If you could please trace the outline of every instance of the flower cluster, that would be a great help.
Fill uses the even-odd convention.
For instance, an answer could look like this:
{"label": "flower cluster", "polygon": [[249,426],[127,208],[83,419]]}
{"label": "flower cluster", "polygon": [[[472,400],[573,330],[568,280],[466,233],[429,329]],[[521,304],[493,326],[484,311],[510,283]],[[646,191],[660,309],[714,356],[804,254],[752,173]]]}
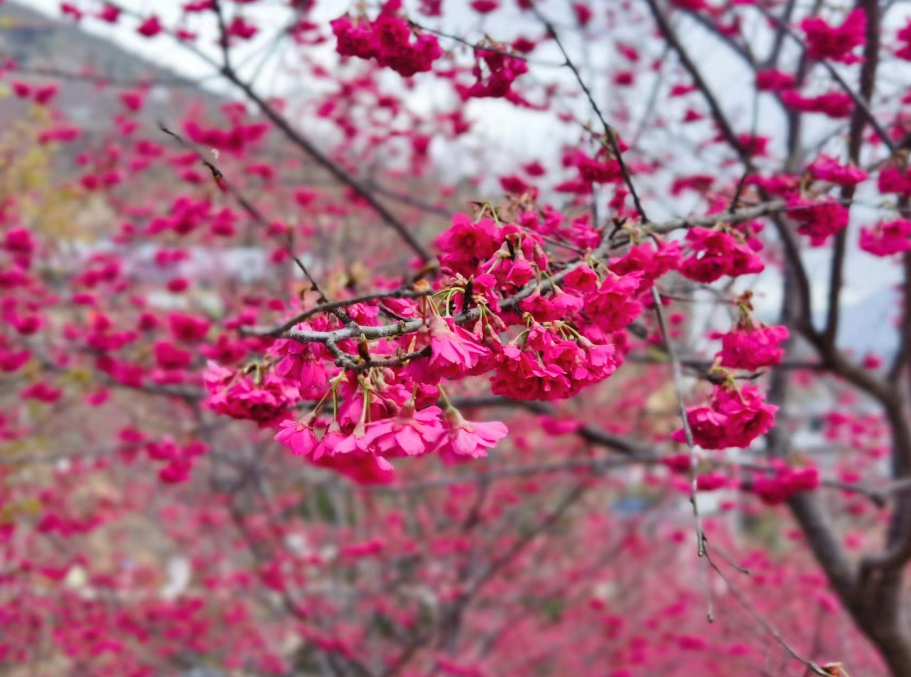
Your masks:
{"label": "flower cluster", "polygon": [[210,362],[204,377],[204,383],[209,395],[206,401],[207,406],[219,414],[242,420],[252,420],[264,427],[272,425],[283,419],[290,405],[298,399],[294,390],[289,387],[283,379],[269,372],[264,376],[240,372],[236,373]]}
{"label": "flower cluster", "polygon": [[911,20],[906,25],[899,30],[896,35],[896,39],[900,46],[895,52],[896,57],[907,61],[911,61]]}
{"label": "flower cluster", "polygon": [[[520,400],[541,400],[564,399],[574,396],[584,388],[601,381],[611,375],[620,363],[613,345],[609,344],[596,345],[582,336],[576,338],[561,322],[555,322],[553,331],[536,323],[520,335],[520,339],[504,346],[497,356],[495,373],[491,382],[492,393]],[[563,339],[561,334],[570,336],[572,340]]]}
{"label": "flower cluster", "polygon": [[478,48],[476,52],[476,61],[473,71],[476,81],[472,86],[456,85],[456,89],[463,101],[472,98],[510,98],[514,81],[529,70],[525,60],[508,55],[500,50],[495,51]]}
{"label": "flower cluster", "polygon": [[799,197],[788,200],[789,216],[798,223],[797,232],[809,237],[811,246],[817,247],[825,244],[830,237],[847,227],[849,218],[849,211],[836,201],[828,199],[815,201]]}
{"label": "flower cluster", "polygon": [[343,56],[353,56],[363,59],[372,59],[382,66],[391,68],[406,78],[418,73],[430,71],[434,62],[442,56],[443,52],[436,37],[426,34],[420,35],[412,42],[412,31],[408,23],[394,13],[394,3],[387,3],[374,21],[361,20],[354,22],[347,14],[331,22],[332,29],[337,39],[337,52]]}
{"label": "flower cluster", "polygon": [[204,443],[195,441],[181,447],[176,444],[172,438],[166,436],[159,441],[150,441],[146,443],[146,451],[149,459],[166,464],[159,470],[159,477],[163,482],[172,484],[187,481],[190,477],[193,467],[193,459],[206,453],[208,449]]}
{"label": "flower cluster", "polygon": [[796,77],[792,74],[772,69],[766,70],[758,71],[756,77],[756,88],[760,91],[776,91],[780,92],[791,88],[797,85]]}
{"label": "flower cluster", "polygon": [[686,249],[690,254],[681,262],[679,270],[685,277],[699,282],[708,283],[714,282],[724,276],[738,276],[759,273],[764,269],[764,265],[754,250],[739,232],[722,228],[710,229],[697,227],[689,230],[685,240]]}
{"label": "flower cluster", "polygon": [[835,159],[825,155],[820,155],[818,159],[809,165],[807,169],[814,179],[844,186],[855,186],[868,178],[868,173],[855,166],[851,165],[845,166],[838,163]]}
{"label": "flower cluster", "polygon": [[820,113],[834,119],[847,118],[851,113],[854,106],[853,101],[849,95],[842,92],[830,92],[813,97],[806,97],[793,90],[782,91],[780,97],[784,105],[795,110],[805,112]]}
{"label": "flower cluster", "polygon": [[[659,241],[634,245],[606,266],[596,258],[553,262],[544,250],[544,236],[564,236],[580,244],[597,243],[587,228],[563,228],[562,217],[519,212],[510,224],[501,211],[473,219],[461,213],[437,240],[441,273],[434,288],[423,282],[405,292],[365,303],[351,303],[342,310],[311,314],[281,338],[266,343],[263,361],[232,371],[213,365],[206,371],[207,406],[223,414],[273,427],[282,420],[277,439],[311,462],[365,482],[390,481],[394,458],[436,453],[448,461],[482,457],[506,432],[503,424],[467,422],[446,398],[445,389],[469,376],[487,376],[493,394],[520,400],[564,400],[609,377],[620,366],[626,349],[625,329],[641,314],[652,283],[680,263],[680,244]],[[186,350],[162,345],[163,366],[184,364]],[[289,410],[303,399],[317,402],[303,421],[288,421]],[[208,328],[184,317],[178,322],[185,338],[199,337]],[[380,310],[399,318],[399,325],[381,325]],[[371,339],[350,329],[355,323],[361,332],[378,337]]]}
{"label": "flower cluster", "polygon": [[728,368],[755,371],[762,368],[779,364],[785,352],[779,345],[788,338],[789,332],[786,326],[756,326],[748,320],[742,321],[731,331],[722,336],[722,349],[718,355],[721,365]]}
{"label": "flower cluster", "polygon": [[[769,431],[774,423],[774,415],[778,407],[768,404],[763,393],[755,386],[746,385],[739,388],[727,383],[715,387],[708,404],[687,409],[687,419],[695,444],[707,450],[714,450],[730,448],[747,448],[759,436]],[[686,442],[684,428],[672,433],[672,439],[679,442]]]}
{"label": "flower cluster", "polygon": [[862,227],[859,245],[862,250],[879,257],[886,257],[911,250],[911,220],[903,219],[897,219],[892,221],[878,223],[872,228]]}
{"label": "flower cluster", "polygon": [[846,16],[842,24],[838,26],[832,26],[820,17],[805,18],[801,23],[801,27],[805,33],[807,46],[807,53],[810,58],[818,60],[827,59],[848,64],[860,62],[861,58],[853,53],[856,47],[864,44],[867,19],[863,9],[855,9]]}
{"label": "flower cluster", "polygon": [[904,196],[911,195],[911,171],[904,167],[900,167],[893,164],[889,164],[881,170],[878,177],[877,186],[880,193],[885,194],[899,194]]}
{"label": "flower cluster", "polygon": [[[353,421],[351,405],[343,408],[321,436],[316,433],[317,415],[315,411],[300,421],[284,420],[275,438],[298,456],[306,457],[319,466],[333,469],[361,483],[381,483],[391,481],[393,469],[389,459],[420,456],[436,452],[448,463],[486,457],[488,450],[507,434],[507,427],[499,422],[471,422],[466,420],[457,409],[447,402],[444,410],[436,406],[428,406],[418,411],[414,396],[400,405],[397,400],[403,395],[403,388],[383,387],[384,400],[364,386],[362,393],[350,399],[362,409],[359,417]],[[349,379],[343,379],[335,383],[343,390],[353,387]],[[383,382],[377,378],[370,386],[382,387]]]}
{"label": "flower cluster", "polygon": [[811,491],[819,488],[820,480],[818,471],[814,466],[801,469],[794,469],[779,461],[775,466],[775,471],[773,475],[762,475],[743,482],[742,486],[744,490],[752,492],[764,503],[771,506],[782,504],[795,494],[804,491]]}

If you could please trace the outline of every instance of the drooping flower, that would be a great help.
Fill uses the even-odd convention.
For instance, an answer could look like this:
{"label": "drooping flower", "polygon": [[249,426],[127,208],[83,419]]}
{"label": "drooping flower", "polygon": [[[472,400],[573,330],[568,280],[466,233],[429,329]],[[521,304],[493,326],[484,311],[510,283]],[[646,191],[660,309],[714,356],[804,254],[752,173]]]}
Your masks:
{"label": "drooping flower", "polygon": [[453,218],[452,226],[441,234],[435,242],[440,252],[439,259],[442,266],[467,278],[478,273],[478,265],[493,256],[500,244],[495,237],[497,226],[492,220],[483,218],[474,223],[467,214],[456,214]]}
{"label": "drooping flower", "polygon": [[597,291],[586,299],[584,310],[589,321],[600,328],[603,332],[608,333],[624,329],[642,312],[643,306],[636,298],[641,282],[642,274],[637,272],[624,275],[617,275],[609,271]]}
{"label": "drooping flower", "polygon": [[[272,350],[279,356],[284,356],[275,364],[275,374],[295,384],[304,398],[324,392],[329,376],[318,348],[313,344],[307,344],[289,339],[280,339],[273,344]],[[314,328],[308,323],[299,323],[294,329],[301,330],[311,330]]]}
{"label": "drooping flower", "polygon": [[815,201],[797,197],[788,201],[788,216],[798,223],[797,232],[809,236],[811,246],[817,247],[825,244],[830,237],[847,227],[849,218],[849,213],[847,209],[834,200],[825,200]]}
{"label": "drooping flower", "polygon": [[[712,408],[703,406],[687,409],[687,417],[694,444],[706,450],[723,449],[729,446],[726,442],[727,435],[726,433],[727,417],[717,412]],[[671,437],[677,442],[686,442],[685,430],[681,429],[674,432]]]}
{"label": "drooping flower", "polygon": [[777,70],[771,69],[757,72],[756,77],[756,86],[758,91],[780,91],[788,89],[796,85],[796,79],[794,75]]}
{"label": "drooping flower", "polygon": [[861,58],[853,53],[856,47],[864,44],[867,19],[865,12],[861,7],[849,13],[841,25],[833,26],[820,17],[812,17],[804,19],[800,24],[806,36],[808,58],[819,60],[826,59],[848,64],[860,62]]}
{"label": "drooping flower", "polygon": [[147,38],[151,38],[156,36],[162,32],[163,28],[158,17],[154,15],[152,15],[142,22],[137,29],[137,32],[141,35]]}
{"label": "drooping flower", "polygon": [[[774,415],[778,408],[766,402],[764,394],[757,387],[747,385],[737,388],[726,383],[715,387],[708,406],[701,406],[687,409],[687,420],[693,436],[694,443],[704,449],[747,448],[755,438],[768,432],[774,423]],[[684,429],[678,429],[670,437],[679,442],[686,442]]]}
{"label": "drooping flower", "polygon": [[796,470],[783,464],[777,464],[773,475],[764,474],[754,478],[744,481],[743,488],[754,494],[765,504],[771,506],[779,505],[785,502],[796,493],[815,490],[819,485],[819,474],[817,468],[811,467]]}
{"label": "drooping flower", "polygon": [[444,318],[434,313],[429,319],[428,324],[419,330],[413,346],[410,337],[405,337],[403,345],[410,350],[418,350],[430,346],[430,356],[413,359],[406,368],[406,373],[418,383],[436,384],[443,378],[454,378],[478,367],[479,363],[490,358],[490,351],[480,343],[475,335],[454,324],[452,318]]}
{"label": "drooping flower", "polygon": [[709,229],[696,227],[689,230],[685,239],[686,247],[691,253],[680,263],[679,270],[681,274],[690,279],[706,283],[714,282],[726,275],[733,277],[761,272],[764,268],[763,262],[750,247],[741,234],[719,229]]}
{"label": "drooping flower", "polygon": [[500,440],[508,434],[508,428],[501,422],[470,422],[465,420],[457,409],[450,407],[444,411],[446,425],[437,443],[437,450],[445,462],[455,462],[486,457],[488,449],[492,448]]}
{"label": "drooping flower", "polygon": [[497,357],[496,371],[491,381],[491,391],[495,394],[519,400],[545,400],[560,399],[570,395],[570,382],[564,370],[558,363],[548,363],[535,351],[522,349],[515,345],[506,345]]}
{"label": "drooping flower", "polygon": [[392,457],[403,456],[418,456],[429,452],[435,448],[442,433],[441,410],[435,405],[416,412],[413,401],[409,401],[397,417],[373,422],[367,425],[367,438],[379,455]]}
{"label": "drooping flower", "polygon": [[793,90],[782,91],[780,97],[785,106],[798,111],[823,114],[833,119],[839,119],[849,117],[854,107],[853,99],[847,94],[835,91],[812,97],[806,97]]}
{"label": "drooping flower", "polygon": [[297,421],[289,419],[281,422],[281,430],[274,436],[275,440],[288,447],[294,455],[307,457],[311,456],[318,443],[312,427],[315,416],[311,414],[302,421]]}
{"label": "drooping flower", "polygon": [[442,56],[443,52],[436,37],[428,34],[417,35],[412,42],[413,33],[407,22],[385,8],[374,21],[359,21],[355,24],[347,14],[329,23],[337,39],[337,50],[340,55],[374,60],[381,65],[390,68],[406,78],[418,73],[431,70],[434,61]]}
{"label": "drooping flower", "polygon": [[611,259],[610,264],[610,270],[619,275],[625,275],[631,273],[638,272],[642,274],[639,291],[645,290],[656,280],[668,272],[677,268],[682,254],[682,248],[678,242],[667,243],[661,239],[657,246],[650,241],[640,244],[631,246],[624,256]]}
{"label": "drooping flower", "polygon": [[298,399],[296,392],[289,389],[282,379],[271,373],[265,375],[259,383],[255,382],[247,375],[237,374],[214,363],[210,362],[202,377],[209,395],[205,402],[208,407],[220,414],[236,418],[256,421],[262,427],[273,425],[284,418],[289,406]]}
{"label": "drooping flower", "polygon": [[911,250],[911,220],[903,219],[899,219],[889,222],[880,222],[871,228],[865,227],[861,229],[859,247],[863,250],[878,257],[886,257]]}
{"label": "drooping flower", "polygon": [[789,333],[786,326],[766,326],[752,327],[740,326],[723,335],[722,342],[722,349],[719,355],[721,359],[721,365],[725,367],[755,371],[761,368],[779,364],[785,352],[779,345],[788,338]]}
{"label": "drooping flower", "polygon": [[821,155],[818,159],[806,168],[815,179],[825,181],[839,185],[846,186],[855,186],[868,178],[868,174],[864,171],[852,165],[844,166],[838,163],[835,159],[825,155]]}
{"label": "drooping flower", "polygon": [[716,410],[727,417],[726,432],[729,447],[747,448],[757,436],[767,433],[774,423],[774,415],[779,407],[767,404],[763,393],[755,386],[746,385],[739,388],[718,387],[713,399]]}

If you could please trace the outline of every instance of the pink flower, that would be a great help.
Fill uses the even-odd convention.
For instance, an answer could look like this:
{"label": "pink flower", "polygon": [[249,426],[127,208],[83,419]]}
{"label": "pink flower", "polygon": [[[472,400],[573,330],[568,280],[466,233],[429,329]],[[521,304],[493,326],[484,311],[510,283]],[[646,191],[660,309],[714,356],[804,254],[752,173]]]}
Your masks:
{"label": "pink flower", "polygon": [[[687,408],[687,418],[692,434],[694,444],[704,449],[710,450],[717,449],[723,449],[730,445],[726,444],[727,430],[727,417],[708,407]],[[686,442],[685,430],[681,429],[674,432],[670,437],[674,440],[680,442]]]}
{"label": "pink flower", "polygon": [[722,349],[719,354],[722,360],[721,364],[726,367],[754,371],[760,368],[779,364],[785,350],[778,345],[788,338],[789,333],[786,326],[777,326],[767,327],[763,326],[751,328],[738,327],[723,336],[722,341]]}
{"label": "pink flower", "polygon": [[407,22],[384,8],[373,22],[359,21],[356,26],[347,15],[329,22],[337,39],[337,50],[340,55],[376,60],[380,65],[388,67],[405,77],[409,77],[419,72],[430,71],[434,62],[444,54],[436,37],[428,34],[417,35],[412,43],[413,33]]}
{"label": "pink flower", "polygon": [[772,506],[782,504],[798,492],[815,490],[819,485],[819,474],[817,469],[813,467],[795,470],[783,464],[776,466],[774,475],[763,475],[744,482],[744,489],[753,492],[764,504]]}
{"label": "pink flower", "polygon": [[[473,70],[477,82],[468,87],[456,82],[456,90],[462,100],[466,101],[471,98],[506,98],[516,104],[515,92],[512,91],[512,86],[517,77],[528,71],[528,66],[525,61],[500,52],[495,52],[479,49],[475,51],[476,64]],[[487,68],[482,68],[481,63]]]}
{"label": "pink flower", "polygon": [[429,344],[431,351],[430,358],[419,358],[412,361],[407,368],[407,373],[421,382],[436,384],[442,378],[456,377],[468,370],[475,368],[480,361],[489,357],[489,350],[478,343],[474,335],[453,324],[451,318],[444,318],[434,313],[429,320],[429,326],[422,329],[418,336],[418,348]]}
{"label": "pink flower", "polygon": [[796,86],[796,79],[794,75],[776,70],[764,70],[757,72],[756,80],[756,86],[759,91],[780,91]]}
{"label": "pink flower", "polygon": [[792,89],[780,93],[780,97],[784,105],[795,110],[806,112],[821,113],[833,119],[841,119],[850,115],[854,105],[850,96],[841,92],[831,92],[814,97],[805,97]]}
{"label": "pink flower", "polygon": [[194,316],[175,312],[168,315],[168,319],[171,331],[175,339],[187,343],[193,343],[201,341],[205,339],[211,325],[210,321],[204,318]]}
{"label": "pink flower", "polygon": [[643,291],[649,287],[653,281],[661,277],[668,272],[677,268],[682,255],[682,248],[678,242],[668,243],[661,241],[657,247],[650,241],[641,244],[631,246],[624,256],[610,260],[610,270],[619,275],[624,275],[640,271],[642,275],[639,291]]}
{"label": "pink flower", "polygon": [[472,0],[470,5],[478,14],[486,14],[495,10],[500,4],[495,0]]}
{"label": "pink flower", "polygon": [[162,482],[170,484],[183,482],[189,480],[193,465],[192,459],[186,458],[178,458],[171,461],[159,471],[159,477]]}
{"label": "pink flower", "polygon": [[161,369],[170,370],[179,370],[187,368],[192,363],[192,352],[177,348],[171,343],[164,341],[159,341],[154,344],[154,351],[156,362]]}
{"label": "pink flower", "polygon": [[366,427],[364,423],[358,422],[350,432],[339,440],[332,449],[332,455],[334,456],[351,454],[356,456],[372,454],[372,445],[370,440],[366,435]]}
{"label": "pink flower", "polygon": [[567,290],[589,293],[595,291],[598,287],[598,276],[588,265],[581,265],[576,267],[563,278],[562,287]]}
{"label": "pink flower", "polygon": [[590,295],[586,300],[584,311],[590,322],[606,333],[617,331],[625,328],[642,312],[643,306],[636,298],[637,293],[641,283],[641,273],[632,273],[621,276],[609,272],[595,294]]}
{"label": "pink flower", "polygon": [[792,198],[788,203],[788,216],[798,223],[797,232],[809,236],[811,245],[817,247],[825,244],[828,238],[848,226],[849,215],[848,210],[834,200],[813,201],[802,198]]}
{"label": "pink flower", "polygon": [[[131,112],[137,112],[142,108],[144,101],[143,95],[141,92],[131,91],[122,92],[119,97],[124,106]],[[149,145],[148,142],[142,144],[138,143],[137,146],[137,151],[141,148],[151,152],[157,152],[157,148],[157,147]],[[156,150],[152,150],[154,147]]]}
{"label": "pink flower", "polygon": [[860,241],[859,245],[862,250],[879,257],[886,257],[911,250],[911,221],[904,219],[898,219],[890,222],[880,222],[872,228],[865,227],[861,229]]}
{"label": "pink flower", "polygon": [[444,412],[448,428],[444,428],[436,447],[445,462],[453,462],[486,457],[488,449],[493,447],[500,440],[508,434],[508,428],[501,422],[469,422],[464,419],[459,411],[453,408],[449,408]]}
{"label": "pink flower", "polygon": [[280,423],[281,429],[274,437],[275,440],[288,447],[294,455],[307,457],[312,454],[318,443],[312,427],[315,416],[311,414],[302,421],[285,420]]}
{"label": "pink flower", "polygon": [[881,170],[878,179],[878,189],[881,194],[911,194],[911,171],[903,171],[898,167],[894,165],[889,165]]}
{"label": "pink flower", "polygon": [[708,6],[704,0],[671,0],[671,4],[683,10],[691,12],[698,12],[708,8]]}
{"label": "pink flower", "polygon": [[58,401],[62,396],[64,392],[43,381],[39,381],[20,391],[19,395],[23,399],[30,399],[49,404]]}
{"label": "pink flower", "polygon": [[248,23],[240,16],[235,16],[227,28],[227,35],[240,38],[240,39],[245,40],[251,39],[258,31],[258,28],[254,25]]}
{"label": "pink flower", "polygon": [[371,455],[339,455],[341,456],[325,457],[317,464],[337,471],[359,484],[366,485],[388,484],[394,481],[394,468],[384,457]]}
{"label": "pink flower", "polygon": [[[275,365],[275,373],[298,386],[302,397],[316,396],[324,391],[329,377],[323,362],[314,345],[300,343],[290,339],[280,339],[274,343],[272,350],[278,355],[285,356]],[[307,323],[300,323],[294,327],[299,330],[308,330],[313,328]]]}
{"label": "pink flower", "polygon": [[[491,381],[491,389],[494,394],[506,396],[518,400],[545,400],[560,399],[570,396],[571,384],[563,367],[555,358],[556,353],[551,353],[550,364],[542,356],[533,350],[523,350],[514,345],[506,345],[497,357],[496,373]],[[579,350],[575,344],[570,344],[575,351]],[[533,347],[527,343],[526,348]]]}
{"label": "pink flower", "polygon": [[137,28],[137,32],[141,35],[147,38],[151,38],[162,32],[163,28],[157,16],[153,15],[148,18]]}
{"label": "pink flower", "polygon": [[237,419],[254,420],[264,427],[275,424],[284,418],[289,405],[297,400],[297,393],[289,389],[280,378],[270,373],[263,378],[261,383],[255,383],[246,375],[236,375],[231,371],[210,362],[203,376],[204,383],[209,395],[205,402],[208,407],[218,413]]}
{"label": "pink flower", "polygon": [[340,426],[337,420],[333,420],[330,424],[326,432],[313,452],[313,459],[316,461],[326,457],[333,457],[335,454],[335,447],[347,437],[342,431]]}
{"label": "pink flower", "polygon": [[911,61],[911,20],[906,25],[897,32],[896,37],[897,41],[901,43],[901,47],[895,51],[895,56],[906,61]]}
{"label": "pink flower", "polygon": [[419,456],[431,451],[437,444],[442,433],[441,410],[434,405],[415,413],[413,400],[408,402],[398,417],[373,422],[367,425],[367,438],[380,456]]}
{"label": "pink flower", "polygon": [[34,94],[34,100],[39,105],[44,105],[50,102],[57,93],[58,89],[57,85],[49,85],[42,87],[36,87]]}
{"label": "pink flower", "polygon": [[109,23],[115,23],[118,21],[120,14],[120,10],[117,6],[110,4],[106,4],[99,13],[97,18]]}
{"label": "pink flower", "polygon": [[848,14],[841,26],[832,26],[820,17],[805,18],[800,24],[805,34],[808,48],[807,53],[809,58],[819,60],[827,59],[849,64],[863,60],[852,53],[854,49],[864,43],[867,18],[863,9],[856,9]]}
{"label": "pink flower", "polygon": [[764,394],[757,387],[747,385],[739,389],[718,387],[714,397],[714,406],[717,411],[727,417],[726,438],[727,446],[742,448],[747,448],[755,438],[768,432],[774,423],[774,415],[778,407],[766,403]]}
{"label": "pink flower", "polygon": [[685,277],[700,282],[711,283],[726,275],[733,277],[761,272],[764,268],[764,264],[746,242],[741,233],[732,234],[722,230],[713,230],[697,227],[689,230],[685,239],[686,245],[691,254],[680,263],[679,271]]}
{"label": "pink flower", "polygon": [[825,155],[821,155],[816,161],[807,167],[808,171],[812,174],[815,179],[825,181],[844,186],[855,186],[868,178],[868,174],[862,170],[852,165],[846,166],[841,165],[834,159]]}
{"label": "pink flower", "polygon": [[479,263],[487,260],[499,249],[499,242],[495,239],[496,225],[491,219],[481,219],[475,224],[467,214],[455,214],[452,227],[440,234],[436,241],[441,265],[455,273],[461,274],[466,277],[476,274]]}

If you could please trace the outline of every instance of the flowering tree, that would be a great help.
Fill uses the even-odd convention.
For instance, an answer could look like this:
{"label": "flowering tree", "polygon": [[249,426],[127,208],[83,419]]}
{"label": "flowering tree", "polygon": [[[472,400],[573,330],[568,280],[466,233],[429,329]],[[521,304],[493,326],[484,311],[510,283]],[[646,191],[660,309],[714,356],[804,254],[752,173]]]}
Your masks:
{"label": "flowering tree", "polygon": [[[162,675],[209,666],[224,674],[397,676],[531,674],[654,675],[911,675],[904,572],[911,553],[911,217],[904,65],[911,57],[911,34],[896,4],[633,0],[621,3],[476,0],[459,8],[430,0],[326,9],[308,1],[206,0],[185,3],[174,20],[110,2],[60,3],[63,16],[86,25],[115,24],[207,64],[237,98],[152,114],[150,82],[111,83],[90,72],[33,72],[10,60],[3,67],[18,121],[2,138],[0,394],[1,661],[10,674]],[[856,355],[840,340],[846,294],[871,261],[901,283],[896,326],[869,328],[898,336],[894,355]],[[553,136],[502,172],[479,112],[542,122]],[[102,126],[77,126],[57,102],[58,82],[78,77],[107,85],[97,94],[119,108]],[[316,83],[306,98],[264,90],[258,75],[280,49],[285,79]],[[693,32],[744,73],[727,96]],[[434,168],[432,148],[477,162],[455,178]],[[821,421],[821,444],[803,444],[813,420]],[[303,132],[302,114],[333,144]]]}

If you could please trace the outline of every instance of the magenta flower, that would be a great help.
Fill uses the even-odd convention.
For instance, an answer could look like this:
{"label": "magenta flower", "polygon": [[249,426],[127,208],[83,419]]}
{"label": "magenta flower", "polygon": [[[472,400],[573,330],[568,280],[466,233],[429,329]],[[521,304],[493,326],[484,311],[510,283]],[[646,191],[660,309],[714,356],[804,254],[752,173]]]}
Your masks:
{"label": "magenta flower", "polygon": [[487,349],[477,344],[474,335],[452,324],[452,319],[445,319],[438,315],[432,315],[429,322],[431,354],[429,361],[430,366],[444,375],[454,370],[456,374],[476,366],[479,360],[487,356]]}
{"label": "magenta flower", "polygon": [[[727,441],[727,417],[708,407],[703,406],[687,409],[687,418],[692,434],[694,444],[707,450],[724,449],[730,446]],[[681,428],[671,435],[672,439],[679,442],[686,442],[685,430]]]}
{"label": "magenta flower", "polygon": [[726,367],[754,371],[760,368],[779,364],[785,352],[779,345],[788,338],[789,333],[787,327],[780,326],[771,327],[737,328],[722,337],[721,364]]}
{"label": "magenta flower", "polygon": [[367,426],[367,436],[378,454],[382,456],[419,456],[431,451],[436,445],[443,432],[440,408],[432,406],[418,412],[414,411],[414,401],[407,403],[398,417],[374,422]]}
{"label": "magenta flower", "polygon": [[898,219],[890,222],[881,222],[870,228],[862,228],[859,243],[860,249],[879,257],[886,257],[911,250],[911,221],[904,219]]}
{"label": "magenta flower", "polygon": [[486,457],[488,449],[493,447],[500,440],[508,434],[508,428],[501,422],[470,422],[465,420],[459,411],[453,408],[445,410],[445,417],[449,427],[443,429],[443,433],[440,437],[437,448],[445,462],[451,462],[464,461],[469,459]]}
{"label": "magenta flower", "polygon": [[867,19],[864,9],[855,9],[847,15],[843,23],[838,26],[832,26],[820,17],[805,18],[800,25],[805,34],[808,48],[807,53],[810,59],[836,61],[847,64],[856,63],[863,59],[853,54],[855,48],[864,44]]}
{"label": "magenta flower", "polygon": [[312,414],[302,421],[287,420],[280,422],[281,430],[274,436],[275,440],[286,446],[297,456],[310,456],[318,444],[312,427],[314,418]]}

